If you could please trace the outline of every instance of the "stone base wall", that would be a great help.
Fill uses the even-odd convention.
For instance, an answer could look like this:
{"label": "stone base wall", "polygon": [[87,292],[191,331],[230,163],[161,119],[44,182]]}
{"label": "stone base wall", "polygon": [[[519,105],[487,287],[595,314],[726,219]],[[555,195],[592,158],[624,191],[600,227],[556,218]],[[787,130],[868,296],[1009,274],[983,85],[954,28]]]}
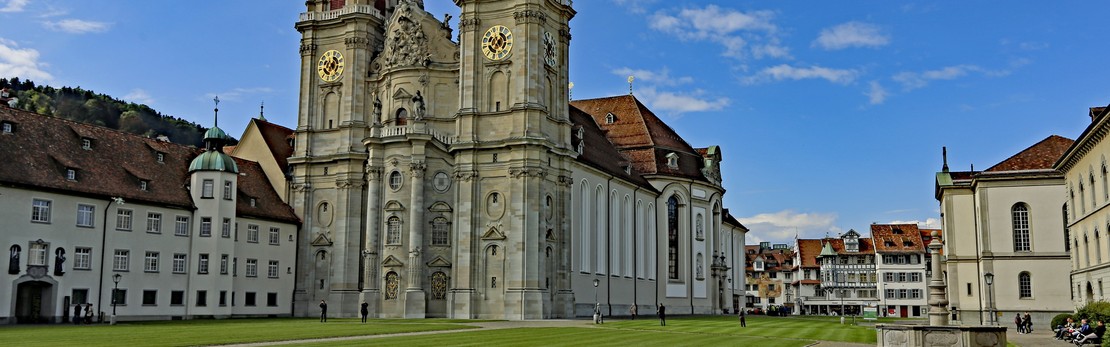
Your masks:
{"label": "stone base wall", "polygon": [[1006,346],[1006,328],[999,326],[934,326],[912,325],[877,324],[878,341],[877,346],[885,347],[936,346],[985,347],[997,347]]}

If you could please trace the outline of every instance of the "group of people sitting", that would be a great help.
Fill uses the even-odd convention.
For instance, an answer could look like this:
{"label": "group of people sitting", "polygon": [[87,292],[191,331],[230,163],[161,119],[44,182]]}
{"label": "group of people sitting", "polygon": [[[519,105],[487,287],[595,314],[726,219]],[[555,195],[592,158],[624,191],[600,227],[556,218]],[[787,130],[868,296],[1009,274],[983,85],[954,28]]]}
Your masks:
{"label": "group of people sitting", "polygon": [[1097,321],[1097,325],[1092,328],[1087,319],[1082,319],[1080,324],[1076,324],[1072,318],[1068,318],[1066,322],[1054,329],[1057,340],[1062,340],[1069,341],[1077,345],[1088,344],[1100,344],[1106,329],[1102,320]]}

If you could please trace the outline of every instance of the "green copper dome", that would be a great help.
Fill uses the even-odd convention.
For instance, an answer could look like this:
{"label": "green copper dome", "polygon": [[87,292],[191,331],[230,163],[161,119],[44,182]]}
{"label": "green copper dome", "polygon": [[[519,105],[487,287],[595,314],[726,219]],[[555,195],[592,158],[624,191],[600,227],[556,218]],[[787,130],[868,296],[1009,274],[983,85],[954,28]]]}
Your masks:
{"label": "green copper dome", "polygon": [[215,126],[206,131],[204,135],[204,140],[214,139],[223,140],[227,138],[226,133],[221,129]]}
{"label": "green copper dome", "polygon": [[200,171],[220,171],[233,173],[237,174],[239,171],[234,159],[230,156],[224,153],[217,151],[205,151],[195,158],[191,163],[188,170],[189,173]]}

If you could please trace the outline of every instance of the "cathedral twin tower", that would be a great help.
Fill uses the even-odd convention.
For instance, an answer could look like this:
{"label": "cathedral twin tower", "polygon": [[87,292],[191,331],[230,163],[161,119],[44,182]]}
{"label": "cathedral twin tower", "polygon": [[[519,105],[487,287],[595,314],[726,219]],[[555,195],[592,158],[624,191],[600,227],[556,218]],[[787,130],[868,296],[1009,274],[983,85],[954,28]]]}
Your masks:
{"label": "cathedral twin tower", "polygon": [[567,240],[571,224],[570,190],[576,157],[568,108],[569,21],[575,14],[568,0],[454,0],[462,8],[457,37],[446,18],[441,22],[425,11],[420,0],[309,0],[295,27],[302,33],[299,113],[290,170],[292,191],[288,201],[302,218],[295,298],[296,315],[312,315],[321,299],[341,315],[353,316],[365,302],[373,316],[417,318],[432,317],[522,319],[574,316]]}

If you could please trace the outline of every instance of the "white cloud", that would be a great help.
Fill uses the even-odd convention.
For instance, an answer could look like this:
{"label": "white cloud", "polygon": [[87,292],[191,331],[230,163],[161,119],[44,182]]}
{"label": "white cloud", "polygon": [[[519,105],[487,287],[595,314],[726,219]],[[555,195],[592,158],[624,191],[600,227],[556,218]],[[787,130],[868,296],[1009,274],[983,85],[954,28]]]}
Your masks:
{"label": "white cloud", "polygon": [[1008,75],[1010,72],[1006,70],[988,70],[978,66],[965,64],[945,67],[939,69],[920,72],[900,72],[892,77],[893,80],[902,84],[905,90],[909,90],[921,88],[927,86],[931,81],[942,80],[952,80],[966,76],[972,73],[977,73],[991,77],[999,77]]}
{"label": "white cloud", "polygon": [[[773,11],[756,11],[744,12],[731,9],[725,9],[715,5],[709,5],[703,8],[689,8],[678,11],[659,11],[649,17],[650,27],[656,30],[670,34],[687,41],[709,41],[722,45],[724,49],[723,55],[735,58],[744,58],[750,54],[756,58],[769,57],[789,57],[789,50],[781,45],[776,36],[777,28],[772,22],[774,15]],[[749,46],[753,47],[750,53],[745,49]]]}
{"label": "white cloud", "polygon": [[134,103],[140,104],[144,104],[149,105],[154,103],[154,99],[143,89],[134,89],[123,97],[123,99]]}
{"label": "white cloud", "polygon": [[754,216],[738,218],[738,221],[751,230],[747,235],[749,245],[760,241],[781,242],[790,243],[796,235],[802,238],[820,238],[826,236],[836,236],[844,230],[835,225],[838,215],[834,213],[799,213],[792,210],[784,210],[779,212],[758,214]]}
{"label": "white cloud", "polygon": [[635,76],[635,81],[648,83],[657,85],[672,86],[691,83],[694,81],[692,77],[687,76],[677,77],[671,77],[669,69],[665,67],[661,70],[657,71],[653,71],[640,69],[634,69],[627,67],[622,67],[611,71],[613,74],[625,77],[628,76]]}
{"label": "white cloud", "polygon": [[50,22],[43,22],[43,25],[48,29],[70,33],[79,34],[107,31],[111,25],[110,23],[90,21],[75,19],[66,19],[58,21]]}
{"label": "white cloud", "polygon": [[693,112],[713,111],[722,109],[732,103],[728,97],[717,97],[709,96],[703,89],[696,89],[691,91],[679,92],[659,89],[662,87],[675,87],[681,85],[694,83],[694,79],[688,76],[672,77],[668,68],[655,71],[623,67],[610,71],[615,75],[624,77],[635,76],[634,89],[636,97],[645,103],[653,110],[662,114],[676,115]]}
{"label": "white cloud", "polygon": [[23,11],[25,7],[31,0],[8,0],[4,6],[5,7],[0,7],[0,12],[19,12]]}
{"label": "white cloud", "polygon": [[627,8],[630,12],[635,13],[646,13],[646,6],[650,5],[656,2],[658,0],[613,0],[613,2],[620,6]]}
{"label": "white cloud", "polygon": [[13,77],[20,77],[24,79],[43,80],[48,80],[52,79],[52,75],[44,70],[45,64],[39,61],[39,51],[30,48],[20,49],[16,43],[12,41],[0,38],[0,76]]}
{"label": "white cloud", "polygon": [[871,81],[869,89],[867,93],[865,93],[869,98],[870,104],[875,105],[883,103],[889,94],[887,90],[877,81]]}
{"label": "white cloud", "polygon": [[930,229],[941,229],[941,224],[939,218],[928,218],[923,221],[919,220],[915,220],[903,221],[899,220],[897,221],[893,221],[883,224],[918,224],[919,228]]}
{"label": "white cloud", "polygon": [[693,112],[714,111],[722,109],[730,104],[730,99],[726,97],[712,97],[706,96],[704,91],[699,89],[689,93],[679,93],[667,91],[658,91],[653,88],[646,88],[636,93],[637,97],[642,99],[655,111],[674,115]]}
{"label": "white cloud", "polygon": [[836,50],[854,47],[879,47],[888,44],[890,40],[889,36],[882,34],[879,27],[874,25],[860,22],[848,22],[830,28],[826,28],[821,31],[818,38],[813,42],[812,46],[819,46],[827,50]]}
{"label": "white cloud", "polygon": [[216,93],[208,93],[204,95],[208,99],[219,97],[221,101],[240,101],[244,96],[259,94],[268,94],[273,92],[272,88],[266,87],[255,87],[251,88],[234,88],[227,91]]}
{"label": "white cloud", "polygon": [[796,67],[785,64],[765,68],[754,75],[745,78],[745,82],[752,84],[767,81],[795,80],[810,79],[824,79],[833,83],[844,84],[848,84],[854,81],[857,77],[859,73],[855,70],[849,69],[835,69],[818,66],[804,67]]}

